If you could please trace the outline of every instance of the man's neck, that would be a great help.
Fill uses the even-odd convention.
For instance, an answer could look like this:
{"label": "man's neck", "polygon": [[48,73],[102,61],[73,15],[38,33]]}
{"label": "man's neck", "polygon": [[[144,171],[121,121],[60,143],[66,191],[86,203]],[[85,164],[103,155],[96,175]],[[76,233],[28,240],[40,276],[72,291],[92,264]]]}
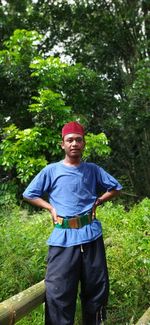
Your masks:
{"label": "man's neck", "polygon": [[66,156],[63,161],[64,164],[70,166],[79,166],[81,162],[81,159],[79,158],[71,158],[67,156]]}

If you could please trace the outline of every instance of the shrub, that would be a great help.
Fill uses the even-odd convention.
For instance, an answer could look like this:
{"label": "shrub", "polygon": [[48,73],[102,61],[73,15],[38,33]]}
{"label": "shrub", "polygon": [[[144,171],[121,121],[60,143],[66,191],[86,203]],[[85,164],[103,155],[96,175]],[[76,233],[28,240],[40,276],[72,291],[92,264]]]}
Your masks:
{"label": "shrub", "polygon": [[113,325],[128,324],[132,319],[137,320],[144,312],[148,308],[149,302],[149,294],[148,290],[149,286],[149,267],[150,261],[148,255],[149,235],[148,237],[149,222],[150,200],[146,199],[134,206],[129,212],[125,212],[123,206],[118,205],[116,206],[109,202],[99,209],[98,215],[102,222],[104,233],[104,237],[110,237],[112,241],[112,246],[107,248],[107,258],[110,277],[110,296],[108,308],[109,308],[109,317],[108,324]]}

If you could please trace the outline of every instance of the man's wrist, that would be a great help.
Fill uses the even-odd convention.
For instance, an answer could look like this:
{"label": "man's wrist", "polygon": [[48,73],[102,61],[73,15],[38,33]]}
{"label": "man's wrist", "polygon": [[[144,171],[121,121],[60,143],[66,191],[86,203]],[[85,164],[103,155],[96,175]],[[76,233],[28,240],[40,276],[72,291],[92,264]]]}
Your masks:
{"label": "man's wrist", "polygon": [[103,204],[103,200],[100,198],[98,198],[97,201],[97,205],[102,205]]}

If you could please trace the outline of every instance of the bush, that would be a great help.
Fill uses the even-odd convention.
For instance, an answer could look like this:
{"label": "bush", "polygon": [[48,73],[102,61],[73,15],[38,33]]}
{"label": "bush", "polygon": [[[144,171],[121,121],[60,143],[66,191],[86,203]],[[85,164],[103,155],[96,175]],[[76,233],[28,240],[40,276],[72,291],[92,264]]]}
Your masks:
{"label": "bush", "polygon": [[134,206],[129,212],[125,212],[123,206],[118,205],[116,206],[109,202],[99,209],[98,215],[102,222],[104,233],[104,237],[110,237],[112,241],[112,246],[107,248],[107,258],[110,277],[110,287],[109,312],[108,310],[109,317],[108,324],[112,325],[113,324],[117,325],[124,324],[131,324],[130,320],[137,320],[149,306],[149,274],[149,265],[150,263],[148,250],[149,240],[148,232],[149,226],[149,222],[150,200],[146,199]]}
{"label": "bush", "polygon": [[0,216],[4,214],[3,213],[7,215],[6,211],[12,210],[16,205],[17,203],[17,197],[18,187],[15,181],[14,180],[12,181],[9,180],[4,182],[5,181],[0,182]]}

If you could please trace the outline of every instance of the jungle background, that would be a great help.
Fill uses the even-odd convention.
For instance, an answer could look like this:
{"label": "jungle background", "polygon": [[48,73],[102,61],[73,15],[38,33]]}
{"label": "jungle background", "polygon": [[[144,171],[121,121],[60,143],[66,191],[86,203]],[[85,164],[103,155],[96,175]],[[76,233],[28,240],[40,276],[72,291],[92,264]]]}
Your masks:
{"label": "jungle background", "polygon": [[[150,118],[149,101],[150,97],[149,34],[149,1],[135,0],[99,0],[56,1],[36,0],[2,0],[0,4],[0,165],[0,191],[1,257],[1,301],[43,279],[45,270],[46,240],[52,228],[48,214],[28,206],[22,199],[22,192],[33,177],[47,164],[62,159],[63,155],[60,145],[62,125],[67,122],[75,119],[84,124],[86,132],[86,146],[83,159],[92,161],[100,165],[117,178],[123,186],[122,195],[112,204],[108,203],[98,211],[98,217],[103,223],[104,238],[112,238],[112,246],[107,248],[107,254],[110,273],[110,295],[108,325],[133,324],[149,305],[149,262],[148,258],[150,201]],[[20,321],[20,324],[43,324],[43,307],[36,311],[25,320]],[[77,304],[76,325],[80,324],[80,308]]]}

